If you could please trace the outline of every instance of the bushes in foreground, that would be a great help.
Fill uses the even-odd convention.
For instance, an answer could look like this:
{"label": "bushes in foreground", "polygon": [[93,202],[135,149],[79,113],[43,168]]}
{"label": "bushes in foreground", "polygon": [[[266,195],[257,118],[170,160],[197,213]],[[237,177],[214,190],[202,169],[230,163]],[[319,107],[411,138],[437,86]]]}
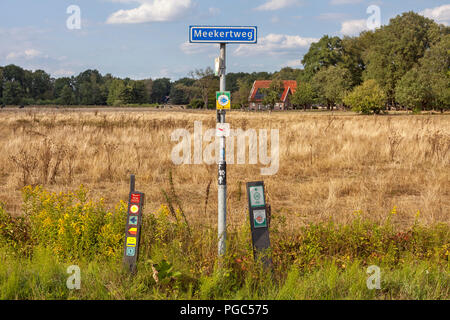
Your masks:
{"label": "bushes in foreground", "polygon": [[[253,260],[248,221],[228,230],[227,256],[223,258],[221,271],[217,269],[216,241],[217,230],[204,226],[188,226],[180,211],[163,205],[155,212],[145,214],[141,238],[141,250],[137,276],[132,279],[121,267],[126,211],[126,203],[121,202],[111,211],[105,208],[101,200],[96,202],[87,199],[86,190],[82,187],[74,193],[50,193],[39,187],[25,187],[24,192],[23,216],[13,218],[0,205],[0,286],[1,298],[35,299],[56,298],[107,299],[160,299],[164,298],[207,299],[337,299],[344,298],[367,299],[449,299],[449,227],[445,224],[424,227],[418,222],[408,229],[399,233],[390,222],[380,225],[356,217],[352,223],[338,226],[332,222],[312,224],[292,233],[287,232],[286,222],[274,212],[271,224],[273,270],[269,273]],[[74,264],[79,265],[82,273],[82,289],[71,291],[66,288],[66,267]],[[382,270],[381,290],[368,290],[366,286],[367,275],[366,270],[369,265],[378,265]]]}

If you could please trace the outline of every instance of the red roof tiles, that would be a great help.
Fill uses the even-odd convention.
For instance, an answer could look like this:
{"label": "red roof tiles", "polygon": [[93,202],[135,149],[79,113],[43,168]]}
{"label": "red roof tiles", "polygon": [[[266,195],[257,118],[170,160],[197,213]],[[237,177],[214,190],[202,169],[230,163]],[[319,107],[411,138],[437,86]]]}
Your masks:
{"label": "red roof tiles", "polygon": [[[269,88],[272,81],[273,80],[255,80],[253,84],[250,94],[250,101],[260,102],[263,99],[255,99],[255,96],[258,91],[258,89],[265,88]],[[284,88],[284,89],[283,93],[281,97],[281,101],[285,102],[288,93],[290,90],[291,94],[295,93],[297,86],[297,81],[293,80],[283,80]]]}

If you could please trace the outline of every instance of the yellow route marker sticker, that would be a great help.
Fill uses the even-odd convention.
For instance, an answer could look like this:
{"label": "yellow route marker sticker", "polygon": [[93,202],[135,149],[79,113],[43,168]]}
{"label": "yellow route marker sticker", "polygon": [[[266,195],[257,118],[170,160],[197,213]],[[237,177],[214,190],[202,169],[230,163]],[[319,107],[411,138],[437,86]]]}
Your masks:
{"label": "yellow route marker sticker", "polygon": [[139,211],[139,206],[137,205],[132,205],[130,208],[130,212],[134,214],[137,214]]}
{"label": "yellow route marker sticker", "polygon": [[129,247],[136,247],[137,239],[136,237],[127,237],[127,239],[126,246]]}

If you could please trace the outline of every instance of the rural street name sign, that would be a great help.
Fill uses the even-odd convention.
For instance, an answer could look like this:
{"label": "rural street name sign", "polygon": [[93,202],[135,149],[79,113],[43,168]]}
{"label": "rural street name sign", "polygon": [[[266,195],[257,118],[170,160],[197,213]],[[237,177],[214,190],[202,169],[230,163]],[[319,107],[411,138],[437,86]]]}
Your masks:
{"label": "rural street name sign", "polygon": [[257,43],[257,26],[189,26],[189,41],[192,43],[253,43],[251,44]]}

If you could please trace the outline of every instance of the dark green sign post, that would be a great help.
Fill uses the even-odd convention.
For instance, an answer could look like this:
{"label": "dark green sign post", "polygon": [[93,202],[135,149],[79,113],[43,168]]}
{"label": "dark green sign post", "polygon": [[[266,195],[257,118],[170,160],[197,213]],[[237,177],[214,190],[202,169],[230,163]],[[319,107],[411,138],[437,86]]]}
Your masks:
{"label": "dark green sign post", "polygon": [[130,183],[130,191],[128,203],[127,221],[125,231],[124,254],[123,263],[127,270],[134,274],[137,270],[136,266],[138,258],[140,242],[140,237],[142,222],[142,213],[145,194],[134,190],[135,188],[135,176],[131,174]]}
{"label": "dark green sign post", "polygon": [[268,249],[270,248],[269,227],[269,211],[270,209],[266,204],[264,188],[264,181],[260,181],[256,182],[247,182],[247,193],[249,205],[249,216],[250,220],[254,255],[256,261],[261,254],[261,258],[265,266],[267,267],[272,265],[272,261],[268,254],[269,254]]}

